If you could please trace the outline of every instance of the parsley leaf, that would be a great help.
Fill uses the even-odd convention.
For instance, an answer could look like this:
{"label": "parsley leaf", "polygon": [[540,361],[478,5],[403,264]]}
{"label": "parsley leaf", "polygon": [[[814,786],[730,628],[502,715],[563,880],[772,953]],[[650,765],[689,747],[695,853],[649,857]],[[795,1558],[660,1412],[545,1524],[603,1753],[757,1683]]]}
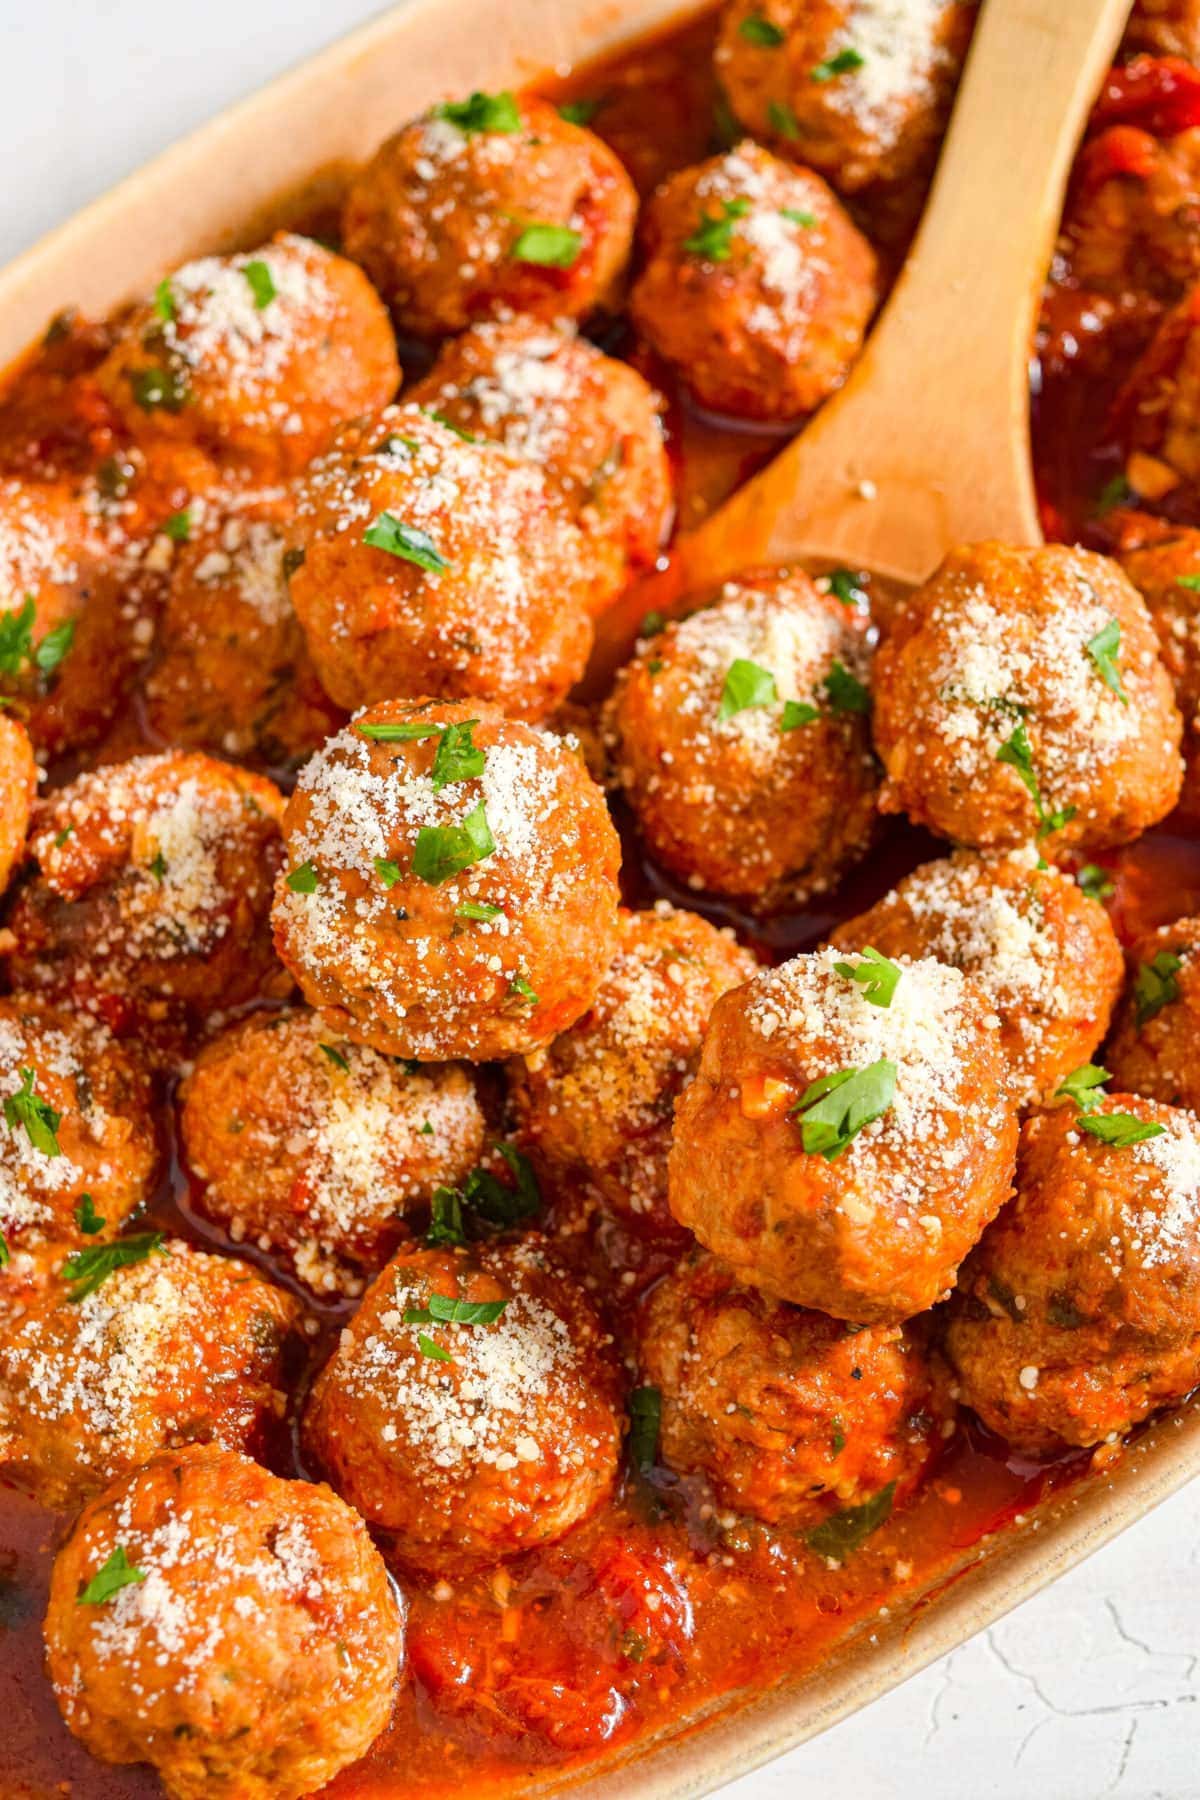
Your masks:
{"label": "parsley leaf", "polygon": [[860,1504],[843,1508],[805,1534],[805,1542],[817,1555],[841,1563],[862,1545],[870,1535],[887,1521],[892,1512],[897,1483],[893,1480],[886,1487]]}
{"label": "parsley leaf", "polygon": [[1200,590],[1200,574],[1193,575],[1184,575],[1176,578],[1176,585],[1193,591]]}
{"label": "parsley leaf", "polygon": [[191,516],[189,511],[185,509],[169,515],[162,525],[163,533],[173,542],[181,543],[189,541],[191,528]]}
{"label": "parsley leaf", "polygon": [[176,308],[169,278],[164,277],[160,280],[155,289],[152,303],[155,314],[165,322],[173,322],[176,316]]}
{"label": "parsley leaf", "polygon": [[269,265],[263,259],[254,259],[244,266],[243,273],[251,290],[256,310],[262,310],[276,298],[277,291]]}
{"label": "parsley leaf", "polygon": [[11,1254],[6,1237],[0,1231],[0,1268],[7,1267],[11,1261]]}
{"label": "parsley leaf", "polygon": [[143,1582],[147,1577],[146,1573],[130,1564],[124,1546],[117,1546],[102,1566],[77,1595],[77,1604],[100,1605],[126,1586]]}
{"label": "parsley leaf", "polygon": [[509,257],[513,260],[539,266],[568,269],[574,265],[581,251],[583,239],[580,232],[569,227],[546,223],[535,223],[525,227],[519,234],[512,246]]}
{"label": "parsley leaf", "polygon": [[841,962],[833,964],[837,973],[863,987],[863,999],[884,1009],[889,1007],[902,973],[901,968],[869,945],[861,954],[861,960],[856,964]]}
{"label": "parsley leaf", "polygon": [[523,1000],[527,1004],[533,1006],[538,1005],[539,997],[525,976],[519,972],[511,980],[509,991]]}
{"label": "parsley leaf", "polygon": [[748,660],[739,658],[732,663],[726,675],[717,715],[720,722],[744,710],[772,704],[777,698],[776,681],[772,672]]}
{"label": "parsley leaf", "polygon": [[810,79],[817,84],[825,84],[838,75],[854,72],[864,65],[865,59],[862,53],[852,47],[846,47],[815,65],[810,73]]}
{"label": "parsley leaf", "polygon": [[658,1386],[646,1385],[633,1390],[628,1397],[628,1409],[630,1421],[629,1444],[631,1460],[636,1471],[644,1476],[654,1468],[657,1460],[661,1426],[662,1396]]}
{"label": "parsley leaf", "polygon": [[33,652],[33,661],[42,674],[49,674],[63,661],[73,645],[76,626],[74,619],[63,623],[47,632]]}
{"label": "parsley leaf", "polygon": [[742,20],[738,28],[738,35],[745,41],[757,47],[770,48],[777,48],[786,41],[786,34],[781,28],[760,14],[751,14]]}
{"label": "parsley leaf", "polygon": [[293,892],[303,894],[310,894],[318,890],[319,878],[314,863],[308,861],[288,873],[285,879],[287,887]]}
{"label": "parsley leaf", "polygon": [[68,1296],[69,1302],[78,1303],[99,1287],[115,1270],[145,1261],[152,1253],[165,1254],[162,1232],[150,1232],[119,1239],[109,1244],[88,1247],[73,1253],[63,1264],[61,1273],[64,1279],[74,1284]]}
{"label": "parsley leaf", "polygon": [[1082,1113],[1092,1112],[1100,1103],[1104,1096],[1101,1090],[1104,1084],[1112,1078],[1109,1072],[1097,1064],[1085,1063],[1068,1074],[1057,1089],[1055,1097],[1063,1097],[1073,1100]]}
{"label": "parsley leaf", "polygon": [[485,767],[485,752],[473,743],[471,733],[480,720],[473,719],[446,726],[440,734],[432,767],[431,775],[434,792],[439,792],[445,787],[481,775]]}
{"label": "parsley leaf", "polygon": [[1120,650],[1120,626],[1117,619],[1111,618],[1102,629],[1089,640],[1086,646],[1087,653],[1092,660],[1102,681],[1125,705],[1129,705],[1129,698],[1122,684],[1117,658]]}
{"label": "parsley leaf", "polygon": [[149,366],[126,371],[126,375],[131,387],[135,403],[144,411],[161,410],[176,415],[184,409],[191,397],[184,374],[173,369]]}
{"label": "parsley leaf", "polygon": [[318,1047],[331,1064],[340,1071],[344,1073],[349,1073],[349,1064],[345,1055],[336,1046],[320,1041]]}
{"label": "parsley leaf", "polygon": [[820,716],[819,708],[809,703],[792,700],[786,700],[784,704],[780,727],[781,732],[786,733],[818,720]]}
{"label": "parsley leaf", "polygon": [[1112,1113],[1083,1115],[1077,1119],[1078,1127],[1106,1144],[1115,1147],[1127,1147],[1165,1134],[1165,1128],[1162,1124],[1144,1121],[1131,1114]]}
{"label": "parsley leaf", "polygon": [[413,852],[412,873],[428,884],[436,886],[492,854],[497,848],[485,815],[484,804],[481,800],[459,825],[420,828]]}
{"label": "parsley leaf", "polygon": [[846,669],[840,660],[834,659],[824,685],[825,692],[831,706],[836,711],[847,714],[868,715],[871,709],[871,697],[868,688]]}
{"label": "parsley leaf", "polygon": [[377,858],[374,863],[375,871],[385,889],[389,890],[402,879],[402,872],[398,863],[393,860]]}
{"label": "parsley leaf", "polygon": [[1101,903],[1115,891],[1115,884],[1109,872],[1094,863],[1090,863],[1083,866],[1076,875],[1077,884],[1086,896]]}
{"label": "parsley leaf", "polygon": [[834,1072],[813,1082],[792,1110],[801,1120],[801,1136],[805,1152],[822,1155],[828,1162],[834,1160],[866,1125],[881,1117],[892,1104],[897,1078],[897,1065],[887,1058],[860,1069],[850,1069]]}
{"label": "parsley leaf", "polygon": [[85,1235],[92,1236],[99,1232],[107,1221],[96,1213],[91,1193],[83,1193],[73,1213],[79,1228]]}
{"label": "parsley leaf", "polygon": [[372,741],[415,741],[440,735],[445,727],[436,723],[413,721],[367,723],[356,722],[354,728],[360,735]]}
{"label": "parsley leaf", "polygon": [[1048,812],[1045,808],[1026,727],[1023,721],[1017,724],[1012,733],[996,753],[996,761],[1013,767],[1031,797],[1039,823],[1038,839],[1060,829],[1075,816],[1077,809],[1074,805]]}
{"label": "parsley leaf", "polygon": [[31,594],[27,594],[20,610],[14,609],[0,613],[0,672],[10,675],[17,675],[32,653],[32,629],[36,615],[35,601]]}
{"label": "parsley leaf", "polygon": [[406,524],[387,511],[383,511],[363,534],[363,543],[418,566],[426,572],[437,574],[451,567],[450,563],[441,553],[430,536],[421,529]]}
{"label": "parsley leaf", "polygon": [[432,1194],[430,1223],[425,1240],[428,1246],[460,1246],[466,1243],[462,1210],[462,1196],[458,1190],[439,1185]]}
{"label": "parsley leaf", "polygon": [[413,1306],[405,1308],[402,1317],[405,1324],[435,1322],[472,1325],[493,1323],[501,1317],[509,1304],[508,1299],[476,1301],[430,1293],[426,1306]]}
{"label": "parsley leaf", "polygon": [[749,212],[750,202],[745,198],[721,201],[721,214],[713,215],[702,209],[695,231],[683,241],[684,252],[702,257],[711,262],[724,262],[729,260],[732,248],[732,239],[735,222]]}
{"label": "parsley leaf", "polygon": [[487,1224],[502,1226],[517,1224],[540,1211],[542,1202],[537,1180],[530,1160],[512,1145],[499,1142],[495,1147],[517,1181],[515,1188],[507,1185],[488,1169],[479,1167],[471,1172],[464,1186],[463,1199],[468,1208]]}
{"label": "parsley leaf", "polygon": [[61,1114],[35,1093],[36,1072],[33,1068],[21,1067],[22,1084],[17,1092],[4,1098],[3,1104],[4,1118],[11,1132],[23,1127],[32,1147],[48,1157],[54,1158],[62,1154],[56,1134],[61,1121]]}
{"label": "parsley leaf", "polygon": [[605,103],[603,98],[570,100],[561,103],[558,108],[559,115],[564,121],[580,126],[588,126]]}
{"label": "parsley leaf", "polygon": [[1102,487],[1095,501],[1092,512],[1092,517],[1100,517],[1134,499],[1134,492],[1124,473],[1117,473]]}
{"label": "parsley leaf", "polygon": [[504,907],[495,904],[470,901],[464,901],[455,906],[455,916],[478,922],[490,922],[504,915]]}
{"label": "parsley leaf", "polygon": [[772,99],[767,106],[767,119],[770,129],[780,136],[790,141],[798,139],[801,133],[795,113],[788,104]]}
{"label": "parsley leaf", "polygon": [[521,122],[518,104],[512,92],[507,90],[492,94],[476,90],[464,101],[443,103],[433,109],[433,117],[441,119],[457,127],[465,135],[491,133],[510,134],[520,129]]}
{"label": "parsley leaf", "polygon": [[829,572],[827,578],[830,592],[844,605],[859,608],[866,608],[870,602],[866,586],[866,579],[862,574],[845,567],[839,567]]}
{"label": "parsley leaf", "polygon": [[1181,992],[1175,976],[1183,966],[1181,957],[1172,952],[1164,950],[1157,953],[1150,962],[1139,965],[1134,984],[1135,1018],[1138,1029],[1162,1012],[1165,1006],[1178,1000]]}
{"label": "parsley leaf", "polygon": [[817,224],[816,215],[810,211],[790,208],[782,208],[779,215],[789,222],[803,229],[811,229]]}
{"label": "parsley leaf", "polygon": [[420,1331],[417,1338],[418,1350],[424,1355],[438,1361],[447,1362],[453,1361],[452,1354],[425,1333]]}

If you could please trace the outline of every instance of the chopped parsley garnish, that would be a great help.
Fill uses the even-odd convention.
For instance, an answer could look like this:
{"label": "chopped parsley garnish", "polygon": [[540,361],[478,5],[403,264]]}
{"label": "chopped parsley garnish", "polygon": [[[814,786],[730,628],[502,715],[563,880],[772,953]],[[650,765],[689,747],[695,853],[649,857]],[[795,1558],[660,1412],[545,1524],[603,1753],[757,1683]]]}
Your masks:
{"label": "chopped parsley garnish", "polygon": [[629,1444],[631,1460],[638,1474],[645,1475],[656,1465],[661,1426],[662,1396],[658,1386],[647,1385],[636,1388],[629,1394],[628,1407],[630,1421]]}
{"label": "chopped parsley garnish", "polygon": [[734,226],[750,209],[750,201],[744,198],[721,201],[721,213],[716,215],[702,210],[695,231],[682,242],[684,251],[712,262],[727,262],[731,255]]}
{"label": "chopped parsley garnish", "polygon": [[1115,883],[1108,871],[1093,863],[1083,865],[1076,875],[1077,884],[1088,898],[1101,902],[1115,892]]}
{"label": "chopped parsley garnish", "polygon": [[776,681],[772,672],[751,661],[739,658],[732,663],[726,675],[717,715],[718,721],[723,721],[740,712],[752,708],[770,705],[777,699]]}
{"label": "chopped parsley garnish", "polygon": [[55,848],[62,848],[73,834],[74,826],[69,824],[58,832],[53,840]]}
{"label": "chopped parsley garnish", "polygon": [[256,309],[263,310],[277,297],[277,291],[270,268],[264,260],[254,259],[244,266],[243,272],[251,291]]}
{"label": "chopped parsley garnish", "polygon": [[47,632],[33,652],[33,661],[42,674],[49,674],[65,659],[73,644],[76,626],[74,620],[63,623]]}
{"label": "chopped parsley garnish", "polygon": [[78,1303],[99,1287],[115,1270],[140,1263],[153,1254],[165,1254],[163,1232],[148,1232],[120,1239],[108,1244],[84,1248],[72,1254],[63,1264],[62,1273],[64,1279],[74,1284],[68,1296],[69,1302]]}
{"label": "chopped parsley garnish", "polygon": [[420,828],[415,844],[412,865],[413,874],[430,885],[438,885],[494,853],[496,845],[485,815],[484,805],[481,800],[459,825]]}
{"label": "chopped parsley garnish", "polygon": [[425,1333],[420,1331],[417,1338],[418,1350],[424,1355],[438,1361],[447,1362],[453,1361],[452,1354]]}
{"label": "chopped parsley garnish", "polygon": [[1122,684],[1120,671],[1117,659],[1120,651],[1120,625],[1117,619],[1111,618],[1102,629],[1089,640],[1086,646],[1087,653],[1092,660],[1102,681],[1126,706],[1129,702],[1129,698]]}
{"label": "chopped parsley garnish", "polygon": [[191,529],[191,512],[185,509],[174,513],[165,520],[162,528],[165,535],[173,542],[181,543],[189,541]]}
{"label": "chopped parsley garnish", "polygon": [[392,860],[381,858],[376,858],[374,864],[375,871],[385,889],[389,890],[402,879],[402,872],[398,863]]}
{"label": "chopped parsley garnish", "polygon": [[167,872],[167,861],[159,849],[148,866],[149,872],[157,883],[161,886]]}
{"label": "chopped parsley garnish", "polygon": [[996,761],[1013,767],[1033,801],[1039,824],[1037,835],[1039,839],[1061,828],[1075,816],[1077,808],[1073,806],[1048,812],[1045,808],[1026,727],[1022,720],[1014,729],[1012,733],[996,753]]}
{"label": "chopped parsley garnish", "polygon": [[781,208],[780,216],[799,227],[805,229],[812,229],[817,223],[815,214],[806,210],[787,208]]}
{"label": "chopped parsley garnish", "polygon": [[862,53],[852,47],[846,47],[815,65],[810,72],[810,79],[817,84],[825,84],[837,76],[854,72],[864,65],[865,59]]}
{"label": "chopped parsley garnish", "polygon": [[813,1082],[792,1110],[800,1118],[802,1143],[806,1152],[820,1155],[830,1162],[839,1156],[862,1129],[880,1117],[892,1105],[897,1077],[897,1065],[887,1058],[860,1069],[836,1071]]}
{"label": "chopped parsley garnish", "polygon": [[1102,1090],[1105,1083],[1112,1078],[1109,1072],[1097,1064],[1085,1063],[1067,1075],[1056,1091],[1055,1098],[1064,1097],[1073,1101],[1082,1113],[1088,1113],[1094,1111],[1104,1097]]}
{"label": "chopped parsley garnish", "polygon": [[868,688],[851,673],[840,660],[834,659],[824,685],[824,690],[832,708],[841,713],[863,715],[869,714],[871,707],[871,697]]}
{"label": "chopped parsley garnish", "polygon": [[85,1235],[92,1236],[98,1233],[107,1221],[96,1213],[91,1193],[84,1193],[74,1210],[74,1214],[78,1227]]}
{"label": "chopped parsley garnish", "polygon": [[415,741],[440,735],[444,727],[437,723],[413,721],[366,723],[356,722],[353,728],[363,737],[373,741]]}
{"label": "chopped parsley garnish", "polygon": [[538,1005],[539,997],[525,976],[518,972],[513,978],[510,984],[510,993],[522,999],[526,1004],[533,1006]]}
{"label": "chopped parsley garnish", "polygon": [[788,104],[772,99],[767,106],[767,119],[770,129],[786,139],[794,141],[800,137],[799,125],[794,112]]}
{"label": "chopped parsley garnish", "polygon": [[884,1008],[889,1007],[902,973],[901,968],[869,945],[861,954],[861,960],[856,964],[841,962],[833,964],[837,973],[862,986],[863,998],[872,1004]]}
{"label": "chopped parsley garnish", "polygon": [[897,1483],[893,1481],[862,1503],[842,1509],[805,1534],[805,1543],[818,1555],[840,1563],[860,1547],[870,1535],[887,1521],[892,1511]]}
{"label": "chopped parsley garnish", "polygon": [[869,599],[864,576],[848,568],[840,567],[830,571],[827,577],[830,592],[844,605],[860,608],[868,607]]}
{"label": "chopped parsley garnish", "polygon": [[440,733],[431,773],[433,789],[438,793],[445,787],[481,775],[485,767],[485,752],[473,743],[471,733],[480,720],[473,719],[448,725]]}
{"label": "chopped parsley garnish", "polygon": [[287,873],[286,885],[293,893],[310,894],[318,890],[319,878],[315,866],[310,860]]}
{"label": "chopped parsley garnish", "polygon": [[438,574],[450,567],[449,561],[441,554],[433,540],[424,530],[406,524],[387,511],[383,511],[362,535],[364,544],[411,563],[430,573]]}
{"label": "chopped parsley garnish", "polygon": [[509,1303],[508,1299],[484,1301],[474,1301],[431,1293],[426,1306],[405,1307],[402,1317],[405,1324],[435,1322],[471,1325],[489,1324],[498,1320],[504,1313]]}
{"label": "chopped parsley garnish", "polygon": [[472,1171],[464,1185],[463,1198],[468,1209],[489,1225],[507,1226],[519,1223],[540,1211],[542,1202],[537,1180],[531,1162],[523,1153],[507,1143],[499,1143],[495,1147],[516,1180],[515,1189],[502,1182],[488,1169],[480,1167]]}
{"label": "chopped parsley garnish", "polygon": [[1183,965],[1180,956],[1165,950],[1157,953],[1150,962],[1139,965],[1134,985],[1135,1019],[1139,1029],[1162,1011],[1165,1006],[1178,1000],[1181,993],[1176,977]]}
{"label": "chopped parsley garnish", "polygon": [[35,1093],[36,1071],[32,1068],[21,1067],[22,1085],[17,1092],[4,1098],[3,1107],[5,1120],[10,1130],[14,1132],[23,1127],[32,1147],[48,1157],[57,1157],[62,1154],[56,1133],[61,1122],[61,1114]]}
{"label": "chopped parsley garnish", "polygon": [[124,1546],[117,1546],[102,1566],[77,1595],[77,1604],[101,1605],[126,1586],[143,1582],[147,1579],[147,1574],[129,1563]]}
{"label": "chopped parsley garnish", "polygon": [[432,1194],[430,1223],[425,1242],[431,1247],[446,1246],[461,1246],[466,1242],[462,1210],[462,1197],[458,1190],[439,1185]]}
{"label": "chopped parsley garnish", "polygon": [[738,28],[738,35],[745,41],[757,47],[770,48],[777,48],[786,41],[786,33],[773,22],[760,14],[751,14],[741,21]]}
{"label": "chopped parsley garnish", "polygon": [[495,904],[471,901],[464,901],[455,906],[455,916],[477,922],[490,922],[504,915],[504,907]]}
{"label": "chopped parsley garnish", "polygon": [[323,1042],[319,1042],[319,1049],[333,1066],[343,1073],[349,1073],[349,1063],[343,1052],[333,1045]]}
{"label": "chopped parsley garnish", "polygon": [[588,126],[605,103],[603,98],[588,99],[584,98],[562,102],[558,108],[559,116],[565,121],[580,126]]}
{"label": "chopped parsley garnish", "polygon": [[1179,576],[1176,580],[1176,585],[1194,591],[1200,590],[1200,574]]}
{"label": "chopped parsley garnish", "polygon": [[639,626],[639,637],[648,638],[661,634],[667,623],[665,615],[661,611],[651,610],[644,615]]}
{"label": "chopped parsley garnish", "polygon": [[416,453],[421,448],[418,440],[401,434],[388,433],[375,445],[371,454],[378,456]]}
{"label": "chopped parsley garnish", "polygon": [[67,621],[48,631],[35,647],[33,640],[33,629],[36,619],[36,609],[33,596],[27,594],[21,608],[0,613],[0,673],[16,676],[28,662],[44,674],[49,674],[61,663],[72,647],[75,633],[75,621]]}
{"label": "chopped parsley garnish", "polygon": [[539,266],[568,269],[574,265],[582,248],[582,234],[573,228],[547,223],[536,223],[524,227],[514,242],[509,255],[513,260]]}
{"label": "chopped parsley garnish", "polygon": [[520,129],[521,121],[518,104],[512,92],[505,89],[493,95],[475,90],[465,101],[443,103],[433,109],[433,117],[441,119],[453,125],[466,135],[490,133],[510,134]]}
{"label": "chopped parsley garnish", "polygon": [[439,409],[423,408],[427,415],[435,422],[441,425],[463,441],[469,443],[477,443],[479,439],[476,434],[458,424],[448,413]]}
{"label": "chopped parsley garnish", "polygon": [[10,1264],[11,1258],[11,1253],[6,1238],[2,1232],[0,1232],[0,1268],[6,1267]]}
{"label": "chopped parsley garnish", "polygon": [[787,699],[784,704],[780,727],[781,732],[789,732],[816,721],[820,716],[819,708],[810,703]]}
{"label": "chopped parsley garnish", "polygon": [[169,278],[163,278],[156,286],[153,298],[153,309],[157,316],[165,322],[173,322],[176,316],[176,308]]}
{"label": "chopped parsley garnish", "polygon": [[1131,1114],[1118,1113],[1102,1114],[1080,1115],[1077,1121],[1078,1127],[1108,1145],[1115,1147],[1127,1147],[1165,1134],[1166,1129],[1162,1124],[1144,1121]]}
{"label": "chopped parsley garnish", "polygon": [[155,366],[126,371],[135,402],[143,411],[160,410],[174,414],[181,412],[191,397],[184,376],[180,371]]}
{"label": "chopped parsley garnish", "polygon": [[1134,498],[1134,492],[1124,473],[1118,473],[1105,483],[1097,496],[1093,509],[1093,517],[1099,517],[1125,504]]}

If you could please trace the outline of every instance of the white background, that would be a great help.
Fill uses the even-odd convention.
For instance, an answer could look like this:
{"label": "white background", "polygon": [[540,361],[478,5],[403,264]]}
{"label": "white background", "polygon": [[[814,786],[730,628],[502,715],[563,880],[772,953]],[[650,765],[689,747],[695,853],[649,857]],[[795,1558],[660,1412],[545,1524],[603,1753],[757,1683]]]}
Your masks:
{"label": "white background", "polygon": [[[856,1800],[1129,1800],[1199,1800],[1200,1783],[1200,1488],[1198,1483],[1107,1550],[989,1632],[824,1738],[726,1790],[738,1800],[849,1793]],[[378,9],[364,0],[43,0],[0,0],[0,263],[187,129]]]}

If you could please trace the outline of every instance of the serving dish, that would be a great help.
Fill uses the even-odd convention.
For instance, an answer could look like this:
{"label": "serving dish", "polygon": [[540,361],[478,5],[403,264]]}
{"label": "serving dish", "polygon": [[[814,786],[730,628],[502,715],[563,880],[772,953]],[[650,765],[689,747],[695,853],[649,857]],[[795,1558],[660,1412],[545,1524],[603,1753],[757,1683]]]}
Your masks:
{"label": "serving dish", "polygon": [[[486,2],[455,8],[455,30],[448,32],[446,0],[424,0],[389,13],[193,136],[29,252],[0,277],[0,359],[15,359],[60,308],[70,302],[99,317],[154,282],[164,269],[196,253],[257,242],[274,224],[314,215],[347,166],[359,162],[396,123],[447,93],[525,86],[564,66],[576,66],[679,17],[665,5],[576,9],[550,3],[507,9],[500,21]],[[1191,1405],[1143,1430],[1111,1470],[1078,1475],[1041,1499],[1032,1486],[1016,1520],[962,1549],[949,1545],[925,1580],[902,1589],[882,1612],[874,1605],[828,1635],[819,1667],[763,1693],[724,1693],[700,1716],[678,1721],[660,1735],[614,1752],[598,1772],[561,1771],[527,1778],[520,1791],[533,1795],[576,1790],[602,1795],[680,1797],[705,1793],[843,1718],[982,1627],[1104,1543],[1200,1471],[1200,1414]],[[342,1784],[337,1792],[375,1792]]]}

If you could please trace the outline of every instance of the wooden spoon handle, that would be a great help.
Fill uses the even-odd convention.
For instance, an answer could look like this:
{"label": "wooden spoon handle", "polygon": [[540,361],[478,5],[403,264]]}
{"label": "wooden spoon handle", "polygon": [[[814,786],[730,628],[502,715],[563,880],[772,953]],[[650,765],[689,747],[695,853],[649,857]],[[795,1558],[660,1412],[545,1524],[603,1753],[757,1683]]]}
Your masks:
{"label": "wooden spoon handle", "polygon": [[754,564],[806,556],[852,563],[909,582],[924,579],[953,542],[993,536],[1024,543],[1040,541],[1029,449],[1028,362],[1038,306],[1074,150],[1129,11],[1130,0],[985,0],[934,185],[912,252],[862,357],[845,386],[798,438],[682,545],[689,585],[705,585]]}

